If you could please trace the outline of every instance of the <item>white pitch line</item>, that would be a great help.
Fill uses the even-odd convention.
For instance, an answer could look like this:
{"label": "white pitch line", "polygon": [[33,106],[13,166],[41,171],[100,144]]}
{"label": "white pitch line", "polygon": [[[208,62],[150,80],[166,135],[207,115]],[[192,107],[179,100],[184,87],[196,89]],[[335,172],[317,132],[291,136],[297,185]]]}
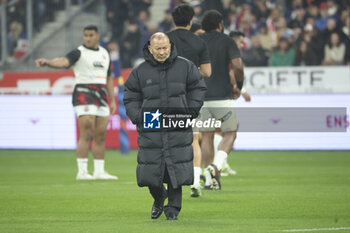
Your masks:
{"label": "white pitch line", "polygon": [[350,228],[350,227],[341,227],[337,228],[322,228],[306,229],[298,229],[284,230],[281,231],[285,232],[304,232],[321,231],[332,231],[345,230],[349,230]]}

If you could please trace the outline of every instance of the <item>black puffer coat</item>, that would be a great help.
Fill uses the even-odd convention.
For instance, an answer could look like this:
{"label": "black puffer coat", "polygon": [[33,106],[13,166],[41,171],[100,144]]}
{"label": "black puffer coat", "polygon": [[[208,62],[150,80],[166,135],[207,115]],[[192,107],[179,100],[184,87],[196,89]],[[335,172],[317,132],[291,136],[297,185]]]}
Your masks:
{"label": "black puffer coat", "polygon": [[152,108],[154,109],[167,107],[184,109],[195,117],[198,115],[204,99],[206,90],[206,85],[196,66],[191,62],[183,58],[178,56],[174,45],[172,44],[171,54],[167,60],[163,63],[157,62],[148,50],[148,43],[144,48],[144,57],[146,61],[133,70],[125,84],[124,102],[128,116],[133,123],[137,125],[139,150],[137,160],[138,164],[137,169],[137,182],[139,186],[148,186],[159,187],[163,184],[165,167],[166,165],[169,175],[171,184],[175,188],[181,185],[189,185],[193,184],[193,160],[192,139],[193,141],[192,129],[182,130],[169,130],[147,131],[142,128],[142,116],[144,108]]}

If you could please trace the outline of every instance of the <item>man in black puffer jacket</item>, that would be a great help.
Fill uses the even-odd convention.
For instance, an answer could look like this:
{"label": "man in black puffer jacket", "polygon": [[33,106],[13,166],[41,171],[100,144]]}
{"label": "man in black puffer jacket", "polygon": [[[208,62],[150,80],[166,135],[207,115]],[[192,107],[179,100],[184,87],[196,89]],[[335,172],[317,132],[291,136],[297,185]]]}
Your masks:
{"label": "man in black puffer jacket", "polygon": [[[144,55],[145,61],[132,71],[125,85],[124,102],[128,116],[133,123],[137,125],[139,150],[137,159],[138,163],[137,168],[137,182],[140,187],[148,186],[151,194],[154,199],[151,216],[153,220],[157,218],[162,214],[165,199],[168,197],[168,205],[164,207],[164,212],[168,220],[176,220],[181,209],[182,195],[182,185],[193,185],[193,156],[192,141],[193,137],[191,128],[183,129],[157,129],[149,130],[145,129],[143,122],[143,117],[146,110],[166,109],[170,112],[176,109],[182,114],[189,114],[193,119],[197,117],[203,102],[206,90],[206,85],[196,66],[191,62],[186,59],[177,56],[176,48],[164,33],[155,33],[144,47]],[[168,184],[167,191],[163,185],[163,182]]]}

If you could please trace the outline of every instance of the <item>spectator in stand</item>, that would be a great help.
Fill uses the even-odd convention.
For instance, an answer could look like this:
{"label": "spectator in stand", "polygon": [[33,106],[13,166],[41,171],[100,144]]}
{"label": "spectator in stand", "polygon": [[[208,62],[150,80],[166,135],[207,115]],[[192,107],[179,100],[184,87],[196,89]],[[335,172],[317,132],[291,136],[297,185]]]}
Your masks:
{"label": "spectator in stand", "polygon": [[292,40],[294,45],[295,44],[299,41],[300,41],[302,34],[303,31],[299,28],[296,28],[292,29],[292,31],[293,33],[290,39],[291,42]]}
{"label": "spectator in stand", "polygon": [[277,8],[277,4],[276,0],[266,0],[265,3],[268,9],[269,7],[270,10],[275,9]]}
{"label": "spectator in stand", "polygon": [[264,19],[268,18],[270,12],[266,5],[264,1],[256,0],[254,0],[254,2],[256,9],[256,13],[254,14],[256,14],[258,19]]}
{"label": "spectator in stand", "polygon": [[269,31],[274,32],[276,31],[276,27],[277,23],[278,20],[281,15],[281,13],[279,9],[277,8],[273,8],[272,10],[271,8],[270,14],[266,21],[266,24]]}
{"label": "spectator in stand", "polygon": [[273,33],[269,30],[268,29],[266,24],[265,23],[261,23],[259,27],[259,32],[258,36],[260,44],[261,44],[262,48],[268,51],[272,51],[273,47],[275,47],[276,43],[276,38]]}
{"label": "spectator in stand", "polygon": [[127,31],[121,40],[121,59],[123,67],[124,68],[129,68],[133,66],[133,61],[138,57],[139,47],[141,39],[141,34],[138,25],[137,21],[133,19],[130,19],[127,24]]}
{"label": "spectator in stand", "polygon": [[238,30],[242,31],[243,30],[245,26],[241,24],[243,23],[246,22],[244,23],[250,24],[252,21],[252,16],[253,18],[251,7],[249,4],[246,3],[242,5],[242,9],[240,13],[238,14],[237,21],[237,26]]}
{"label": "spectator in stand", "polygon": [[322,62],[324,55],[324,46],[325,42],[321,39],[319,32],[310,24],[306,24],[304,28],[304,36],[303,34],[302,40],[305,40],[312,49],[313,52],[316,56],[317,60],[316,65],[322,64],[320,63]]}
{"label": "spectator in stand", "polygon": [[252,35],[256,34],[257,29],[252,27],[252,25],[254,26],[253,20],[252,22],[251,20],[253,19],[244,18],[246,19],[243,19],[240,25],[240,31],[241,31],[247,36],[248,40],[249,40],[249,39]]}
{"label": "spectator in stand", "polygon": [[315,18],[310,16],[308,16],[305,21],[305,25],[304,28],[305,30],[305,26],[309,24],[314,28],[315,28],[316,22],[315,23]]}
{"label": "spectator in stand", "polygon": [[[306,7],[307,5],[306,1],[304,0],[286,0],[285,3],[286,10],[285,8],[286,13],[291,13],[292,15],[293,9],[294,9],[298,6]],[[289,10],[290,12],[287,11]]]}
{"label": "spectator in stand", "polygon": [[128,4],[125,0],[105,0],[106,7],[107,11],[107,15],[106,16],[108,21],[112,28],[112,39],[115,40],[119,40],[121,37],[124,31],[124,22],[128,19],[129,15],[129,11]]}
{"label": "spectator in stand", "polygon": [[346,65],[350,66],[350,48],[348,45],[346,48],[346,53],[344,58],[345,62]]}
{"label": "spectator in stand", "polygon": [[298,28],[302,29],[304,27],[305,19],[305,14],[306,14],[305,10],[302,6],[298,5],[299,6],[296,6],[291,16],[292,20],[289,23],[288,27],[291,28]]}
{"label": "spectator in stand", "polygon": [[319,8],[316,6],[318,5],[312,4],[307,8],[307,17],[311,17],[315,19],[319,16]]}
{"label": "spectator in stand", "polygon": [[347,9],[345,9],[341,11],[340,16],[340,21],[339,19],[341,26],[342,26],[346,25],[346,21],[349,17],[350,19],[350,11]]}
{"label": "spectator in stand", "polygon": [[349,43],[350,41],[350,17],[347,17],[344,21],[343,25],[345,25],[342,28],[342,33],[343,33],[345,37],[346,43]]}
{"label": "spectator in stand", "polygon": [[10,24],[14,21],[18,22],[23,25],[25,25],[26,19],[25,11],[26,7],[26,1],[17,1],[16,0],[14,4],[12,0],[12,5],[8,0],[9,4],[7,8],[7,22]]}
{"label": "spectator in stand", "polygon": [[246,50],[242,50],[242,55],[243,61],[246,66],[252,66],[256,67],[267,66],[268,64],[268,60],[267,51],[262,48],[260,42],[259,37],[257,36],[252,36],[251,39],[251,46],[250,48]]}
{"label": "spectator in stand", "polygon": [[320,32],[324,31],[327,26],[327,23],[330,17],[329,18],[328,11],[328,4],[326,2],[322,2],[320,5],[320,15],[316,20],[316,27]]}
{"label": "spectator in stand", "polygon": [[231,12],[237,12],[237,8],[235,2],[236,1],[231,1],[228,5],[228,9],[227,10]]}
{"label": "spectator in stand", "polygon": [[344,43],[340,40],[340,37],[338,33],[335,32],[331,34],[330,39],[329,41],[325,47],[325,55],[322,65],[342,65],[344,61],[345,51],[345,47]]}
{"label": "spectator in stand", "polygon": [[237,26],[236,21],[237,23],[237,17],[235,13],[233,12],[229,12],[228,15],[227,19],[225,23],[225,29],[227,29],[229,31],[233,31],[237,30]]}
{"label": "spectator in stand", "polygon": [[328,9],[328,16],[333,17],[337,19],[338,19],[338,15],[340,14],[338,6],[335,0],[329,0],[327,1]]}
{"label": "spectator in stand", "polygon": [[165,12],[165,18],[159,23],[158,27],[158,31],[161,32],[167,32],[171,30],[174,26],[173,20],[172,19],[171,10],[169,9],[168,8]]}
{"label": "spectator in stand", "polygon": [[120,51],[118,42],[114,41],[110,41],[107,45],[107,49],[110,55],[111,63],[111,73],[112,77],[117,78],[121,76],[122,71],[122,67],[120,59]]}
{"label": "spectator in stand", "polygon": [[202,18],[203,12],[202,6],[200,1],[195,1],[197,0],[193,1],[190,4],[193,8],[195,14],[193,18],[193,22],[196,23],[200,23]]}
{"label": "spectator in stand", "polygon": [[343,26],[342,31],[344,35],[344,39],[346,48],[345,60],[345,64],[350,65],[350,17],[348,17],[345,21]]}
{"label": "spectator in stand", "polygon": [[282,36],[279,40],[279,45],[277,49],[272,55],[270,58],[269,65],[270,66],[293,66],[295,57],[295,53],[294,49],[290,46],[288,41],[287,38],[283,38]]}
{"label": "spectator in stand", "polygon": [[[140,13],[142,11],[148,11],[150,6],[152,5],[152,0],[129,0],[130,3],[128,4],[131,4],[131,7],[130,7],[132,11],[131,15],[134,17],[137,17]],[[124,0],[124,1],[128,2],[125,0]]]}
{"label": "spectator in stand", "polygon": [[10,24],[9,29],[8,36],[7,34],[7,39],[8,55],[11,57],[13,57],[15,52],[15,49],[17,45],[17,42],[23,29],[23,28],[22,24],[16,21],[12,21]]}
{"label": "spectator in stand", "polygon": [[297,49],[296,55],[294,63],[295,66],[313,66],[317,65],[317,60],[316,56],[313,51],[311,47],[309,46],[307,42],[303,40],[304,41],[301,41]]}
{"label": "spectator in stand", "polygon": [[330,18],[327,23],[327,25],[326,29],[322,32],[321,37],[322,35],[322,40],[324,41],[324,45],[325,44],[329,41],[331,34],[336,33],[340,35],[340,39],[343,39],[343,34],[341,30],[338,26],[336,20],[332,18]]}
{"label": "spectator in stand", "polygon": [[287,23],[285,18],[281,16],[278,20],[277,27],[277,32],[276,36],[277,36],[276,40],[278,41],[280,37],[282,37],[289,38],[293,36],[293,30],[287,27]]}
{"label": "spectator in stand", "polygon": [[138,19],[138,25],[141,36],[140,41],[140,43],[138,47],[138,57],[143,57],[143,48],[146,42],[149,41],[150,37],[151,34],[149,29],[148,26],[150,18],[150,12],[147,10],[143,10],[139,12]]}

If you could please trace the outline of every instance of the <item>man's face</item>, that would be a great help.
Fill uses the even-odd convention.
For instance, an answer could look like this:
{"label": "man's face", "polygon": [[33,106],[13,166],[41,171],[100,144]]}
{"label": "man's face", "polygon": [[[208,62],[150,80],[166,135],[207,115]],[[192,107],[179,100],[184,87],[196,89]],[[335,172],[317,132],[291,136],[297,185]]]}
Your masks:
{"label": "man's face", "polygon": [[162,63],[166,61],[166,60],[170,55],[171,49],[171,45],[168,39],[164,37],[165,38],[156,38],[152,40],[150,46],[148,47],[150,52],[157,61]]}
{"label": "man's face", "polygon": [[85,29],[83,38],[85,46],[89,48],[96,48],[98,44],[99,38],[99,34],[94,30],[86,30]]}
{"label": "man's face", "polygon": [[243,48],[244,44],[244,37],[242,36],[240,36],[236,38],[235,41],[239,50],[241,50]]}
{"label": "man's face", "polygon": [[280,41],[279,45],[282,50],[287,50],[288,46],[288,41],[286,40],[282,40],[284,41]]}

